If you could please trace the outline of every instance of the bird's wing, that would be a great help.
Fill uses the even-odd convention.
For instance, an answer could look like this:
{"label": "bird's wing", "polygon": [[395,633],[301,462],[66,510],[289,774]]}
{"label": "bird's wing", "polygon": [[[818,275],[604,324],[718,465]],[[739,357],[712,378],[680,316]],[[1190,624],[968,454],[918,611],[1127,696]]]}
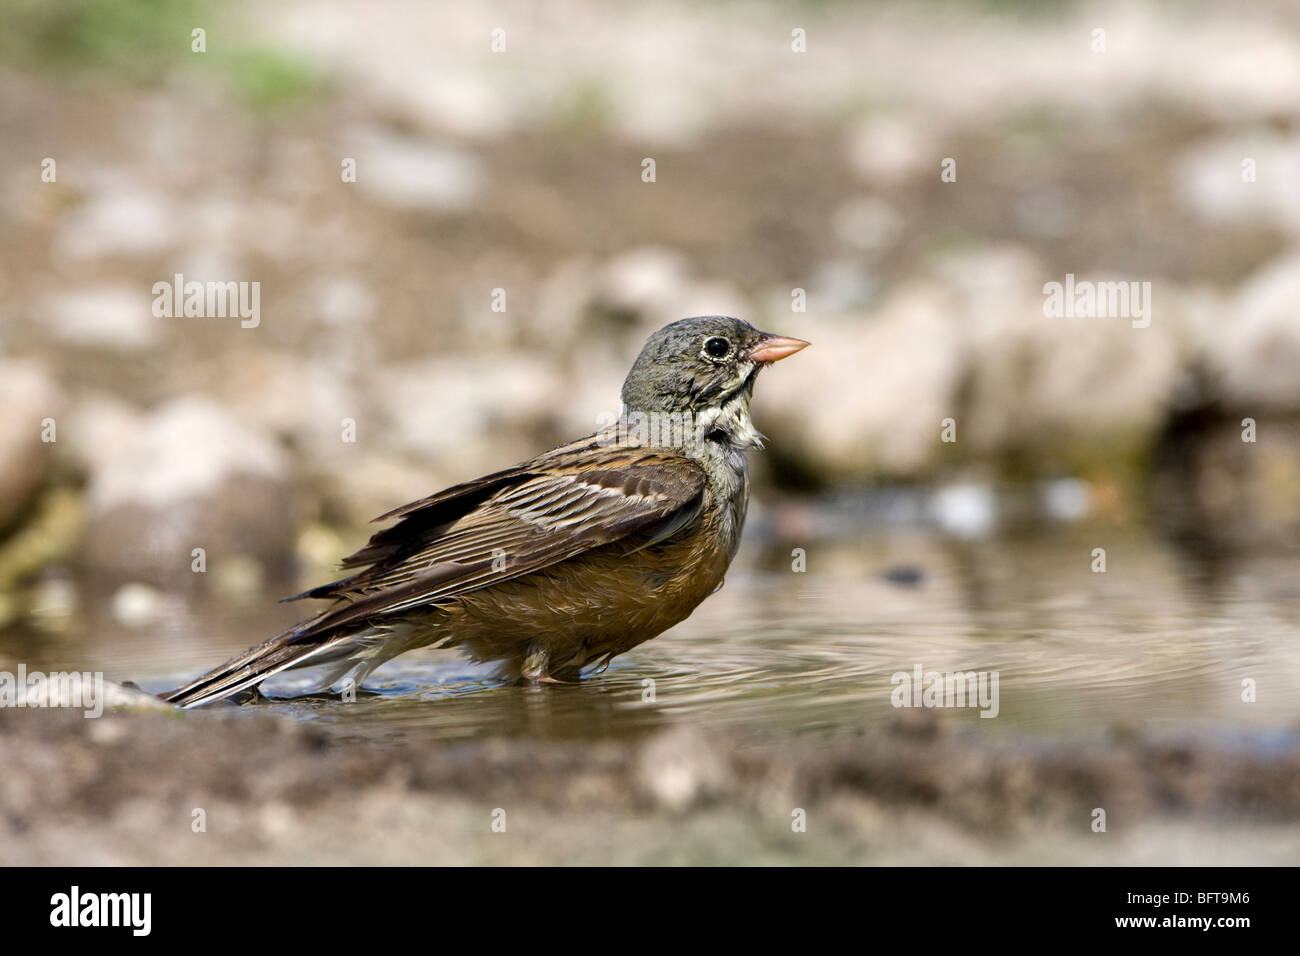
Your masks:
{"label": "bird's wing", "polygon": [[475,589],[528,574],[600,546],[635,536],[640,547],[666,538],[685,525],[700,507],[705,481],[703,470],[692,459],[646,449],[608,449],[590,440],[562,447],[514,469],[461,485],[391,512],[384,517],[400,517],[396,525],[375,534],[365,547],[343,561],[344,568],[362,568],[355,574],[307,592],[304,596],[341,599],[336,606],[288,636],[291,643],[307,642],[343,624],[436,603]]}

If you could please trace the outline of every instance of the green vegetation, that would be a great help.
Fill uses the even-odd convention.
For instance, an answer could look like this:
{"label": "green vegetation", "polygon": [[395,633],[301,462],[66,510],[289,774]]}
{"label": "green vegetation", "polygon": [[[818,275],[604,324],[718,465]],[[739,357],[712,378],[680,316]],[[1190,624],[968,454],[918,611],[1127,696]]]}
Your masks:
{"label": "green vegetation", "polygon": [[315,98],[324,91],[326,84],[320,73],[303,61],[280,51],[259,48],[240,52],[221,62],[226,64],[235,88],[243,99],[253,108],[265,111],[272,111],[297,105]]}
{"label": "green vegetation", "polygon": [[0,6],[0,61],[22,68],[72,77],[106,70],[136,82],[155,79],[191,54],[191,30],[205,25],[215,7],[203,0],[8,0]]}
{"label": "green vegetation", "polygon": [[550,105],[549,120],[554,128],[578,135],[606,133],[612,124],[616,110],[614,102],[605,82],[595,77],[589,77],[576,82]]}
{"label": "green vegetation", "polygon": [[[323,78],[310,66],[284,52],[242,46],[231,40],[246,33],[229,28],[239,9],[203,0],[7,0],[0,5],[0,64],[72,83],[104,78],[131,85],[159,83],[181,68],[202,70],[257,110],[272,110],[309,100],[325,90]],[[204,29],[204,53],[193,50],[195,29]]]}

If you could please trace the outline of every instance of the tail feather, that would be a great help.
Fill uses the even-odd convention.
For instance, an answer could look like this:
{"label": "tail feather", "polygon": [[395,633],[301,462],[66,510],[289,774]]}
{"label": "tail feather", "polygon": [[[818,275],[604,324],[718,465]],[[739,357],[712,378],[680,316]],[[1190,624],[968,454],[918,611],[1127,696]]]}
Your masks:
{"label": "tail feather", "polygon": [[291,630],[245,652],[202,675],[181,688],[159,695],[162,699],[185,708],[194,707],[226,697],[251,687],[284,670],[316,663],[326,663],[329,658],[327,652],[348,640],[346,634],[312,644],[290,644],[289,639],[297,630]]}

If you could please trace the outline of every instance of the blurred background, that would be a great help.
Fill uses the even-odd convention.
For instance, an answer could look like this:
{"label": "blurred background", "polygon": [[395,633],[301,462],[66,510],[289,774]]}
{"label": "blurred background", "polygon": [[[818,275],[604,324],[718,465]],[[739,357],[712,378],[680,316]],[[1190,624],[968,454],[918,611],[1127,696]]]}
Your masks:
{"label": "blurred background", "polygon": [[[1300,7],[1285,1],[1103,3],[921,0],[913,3],[486,3],[150,0],[0,0],[0,666],[97,669],[160,691],[273,634],[306,612],[274,601],[320,580],[367,536],[373,515],[595,429],[647,334],[682,315],[728,313],[815,345],[762,377],[752,409],[770,447],[754,458],[755,490],[745,545],[725,589],[676,630],[615,662],[599,687],[524,705],[471,666],[434,655],[380,669],[378,701],[312,717],[366,736],[626,737],[680,722],[773,736],[858,731],[889,714],[889,673],[914,667],[1001,671],[1001,718],[952,717],[981,738],[1191,734],[1200,741],[1248,731],[1293,746],[1300,710],[1300,582]],[[1150,320],[1045,317],[1043,286],[1067,278],[1151,283]],[[188,281],[260,282],[260,320],[154,316],[152,286],[179,273]],[[639,707],[645,677],[659,680],[659,708]],[[1259,700],[1242,702],[1242,680],[1257,682]]]}

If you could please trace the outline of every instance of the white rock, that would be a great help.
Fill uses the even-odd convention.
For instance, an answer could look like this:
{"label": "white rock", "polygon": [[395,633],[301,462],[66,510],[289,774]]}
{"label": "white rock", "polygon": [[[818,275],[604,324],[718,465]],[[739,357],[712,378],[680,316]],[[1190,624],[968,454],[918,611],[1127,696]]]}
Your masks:
{"label": "white rock", "polygon": [[851,313],[828,318],[815,314],[792,316],[775,331],[812,341],[812,347],[764,372],[756,386],[753,408],[757,428],[834,481],[858,476],[870,471],[910,474],[925,466],[937,452],[940,421],[955,412],[954,400],[962,366],[961,340],[948,318],[956,307],[950,295],[936,284],[918,283],[901,289],[873,315]]}
{"label": "white rock", "polygon": [[139,427],[142,412],[115,396],[101,392],[92,392],[78,399],[64,417],[64,436],[67,440],[58,443],[58,448],[78,470],[91,474],[115,457],[126,444],[135,430]]}
{"label": "white rock", "polygon": [[[1032,255],[1012,245],[956,255],[940,261],[936,271],[960,297],[949,315],[953,335],[960,337],[969,390],[964,422],[960,422],[958,442],[969,442],[980,453],[1053,442],[1067,444],[1076,436],[1102,442],[1157,427],[1181,372],[1180,334],[1182,324],[1178,292],[1157,276],[1152,282],[1150,327],[1134,329],[1129,317],[1051,318],[1044,316],[1042,286],[1049,281],[1064,281],[1064,276],[1048,274]],[[1141,276],[1079,275],[1078,280],[1135,280]]]}
{"label": "white rock", "polygon": [[103,286],[50,294],[40,305],[37,320],[46,322],[58,339],[80,346],[132,351],[152,347],[161,339],[162,322],[152,314],[152,301],[146,289],[123,286]]}
{"label": "white rock", "polygon": [[239,555],[258,561],[274,578],[284,576],[293,558],[293,522],[288,480],[290,467],[287,455],[269,435],[205,398],[181,397],[142,417],[119,451],[93,471],[87,493],[89,515],[86,554],[90,567],[102,581],[119,583],[134,581],[178,591],[202,587],[208,575],[194,571],[194,549],[202,548],[207,567]]}
{"label": "white rock", "polygon": [[468,478],[512,464],[512,454],[532,454],[532,434],[569,387],[551,357],[501,352],[491,356],[451,356],[388,367],[377,376],[385,387],[373,397],[380,407],[386,445]]}
{"label": "white rock", "polygon": [[[762,376],[754,400],[756,424],[788,451],[834,482],[872,472],[918,475],[946,457],[993,457],[1028,446],[1064,449],[1081,437],[1102,445],[1118,435],[1129,439],[1158,426],[1182,369],[1183,309],[1180,295],[1159,280],[1153,282],[1151,327],[1134,329],[1127,318],[1051,319],[1044,316],[1042,285],[1051,278],[1033,256],[1015,247],[996,247],[936,261],[933,275],[900,286],[873,312],[827,315],[815,309],[776,330],[810,340],[814,346]],[[943,420],[956,419],[956,446],[940,442]]]}
{"label": "white rock", "polygon": [[470,153],[447,146],[434,145],[373,126],[359,126],[351,130],[342,147],[357,161],[357,184],[363,191],[385,203],[397,207],[443,212],[470,208],[483,186],[483,174],[477,161]]}
{"label": "white rock", "polygon": [[[238,419],[259,430],[265,429],[288,440],[302,457],[313,476],[330,475],[357,467],[360,459],[370,456],[369,441],[378,433],[371,406],[351,383],[348,370],[321,358],[267,349],[240,355],[222,375],[220,398]],[[344,419],[351,419],[356,425],[356,444],[343,442]],[[374,386],[382,393],[385,384],[379,379]],[[352,357],[365,350],[353,348]],[[372,374],[374,365],[366,365],[367,372]]]}
{"label": "white rock", "polygon": [[92,510],[101,511],[122,505],[139,504],[162,508],[185,503],[219,488],[230,475],[243,474],[281,482],[290,468],[286,453],[268,437],[236,419],[222,407],[199,397],[183,397],[172,400],[144,419],[119,452],[93,477],[87,498]]}
{"label": "white rock", "polygon": [[63,220],[55,239],[54,249],[57,254],[77,261],[111,256],[144,257],[164,252],[176,241],[178,234],[177,212],[160,195],[120,185],[94,197]]}
{"label": "white rock", "polygon": [[[1253,226],[1267,224],[1294,235],[1300,232],[1300,136],[1255,135],[1247,138],[1228,137],[1201,144],[1178,159],[1174,172],[1179,193],[1185,203],[1208,223]],[[1254,181],[1243,181],[1243,162],[1246,158],[1254,161]]]}

